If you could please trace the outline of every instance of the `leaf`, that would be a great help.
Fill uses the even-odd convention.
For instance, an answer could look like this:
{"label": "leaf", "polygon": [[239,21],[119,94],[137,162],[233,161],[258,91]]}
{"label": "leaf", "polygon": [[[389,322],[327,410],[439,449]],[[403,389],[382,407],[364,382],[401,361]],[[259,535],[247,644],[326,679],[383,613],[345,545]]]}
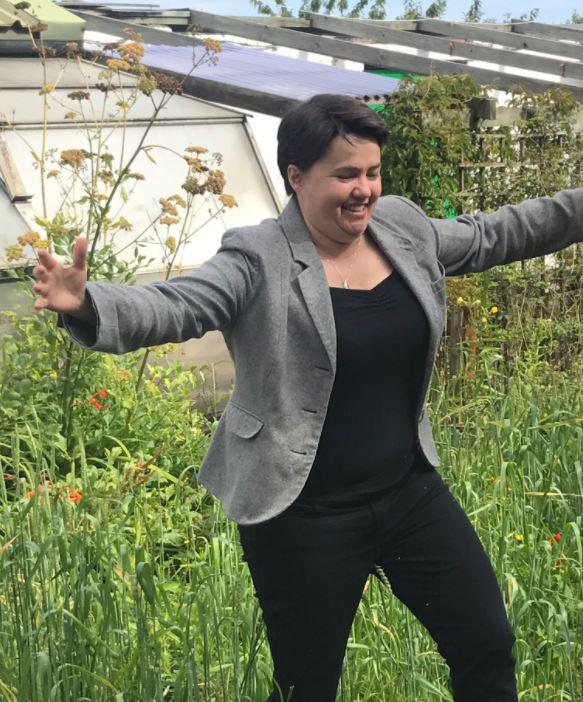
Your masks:
{"label": "leaf", "polygon": [[156,592],[153,575],[152,566],[147,562],[139,562],[136,569],[136,573],[139,584],[150,604],[154,605],[156,598]]}
{"label": "leaf", "polygon": [[149,152],[151,147],[149,148],[142,149],[147,158],[153,163],[157,165],[157,162]]}

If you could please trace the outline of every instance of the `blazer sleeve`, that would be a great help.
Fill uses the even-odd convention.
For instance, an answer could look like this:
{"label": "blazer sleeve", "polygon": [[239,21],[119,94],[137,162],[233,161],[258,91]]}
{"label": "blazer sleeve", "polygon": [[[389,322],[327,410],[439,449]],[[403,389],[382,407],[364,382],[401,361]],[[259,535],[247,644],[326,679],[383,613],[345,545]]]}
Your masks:
{"label": "blazer sleeve", "polygon": [[543,197],[527,200],[517,205],[506,205],[490,214],[462,215],[452,220],[430,219],[436,234],[438,257],[445,269],[446,275],[457,275],[483,271],[498,265],[540,256],[555,252],[583,240],[583,188],[561,191],[552,197]]}
{"label": "blazer sleeve", "polygon": [[68,315],[62,317],[62,324],[77,343],[92,350],[123,354],[140,348],[172,342],[181,342],[191,338],[199,338],[210,330],[221,330],[233,324],[252,297],[258,284],[259,272],[258,256],[238,245],[239,236],[236,229],[225,233],[221,246],[217,253],[191,274],[173,278],[168,281],[138,286],[92,282],[87,283],[87,294],[96,314],[97,325],[87,324]]}

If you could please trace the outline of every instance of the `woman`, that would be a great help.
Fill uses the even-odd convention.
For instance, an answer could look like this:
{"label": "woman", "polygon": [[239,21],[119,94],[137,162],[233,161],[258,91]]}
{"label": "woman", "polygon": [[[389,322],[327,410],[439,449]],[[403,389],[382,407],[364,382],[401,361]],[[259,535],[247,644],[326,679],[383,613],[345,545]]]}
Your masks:
{"label": "woman", "polygon": [[40,296],[35,306],[59,312],[72,337],[87,348],[120,353],[155,344],[183,341],[217,328],[222,331],[236,367],[236,384],[199,474],[199,480],[222,501],[226,514],[238,523],[242,546],[263,612],[274,663],[274,691],[269,700],[287,699],[291,690],[293,702],[334,702],[349,630],[368,574],[383,570],[394,592],[428,629],[449,665],[456,702],[516,702],[513,638],[493,569],[470,523],[436,471],[438,459],[423,405],[446,312],[444,276],[465,274],[555,251],[582,239],[583,190],[573,190],[503,208],[490,215],[462,216],[453,221],[431,220],[415,205],[402,197],[381,197],[381,148],[388,136],[383,121],[363,104],[346,96],[320,95],[288,111],[278,132],[278,163],[291,200],[279,218],[228,231],[217,254],[191,275],[141,287],[86,282],[84,238],[76,243],[73,265],[67,268],[42,250],[34,289]]}

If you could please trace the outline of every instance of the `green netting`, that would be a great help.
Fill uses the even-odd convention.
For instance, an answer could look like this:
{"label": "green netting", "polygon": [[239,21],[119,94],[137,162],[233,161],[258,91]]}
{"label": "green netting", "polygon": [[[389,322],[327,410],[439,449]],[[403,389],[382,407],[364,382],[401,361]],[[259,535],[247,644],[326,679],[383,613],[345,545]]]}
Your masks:
{"label": "green netting", "polygon": [[409,77],[416,81],[420,80],[426,77],[426,76],[395,71],[391,71],[383,69],[366,69],[365,73],[366,72],[393,78],[398,79],[403,79]]}

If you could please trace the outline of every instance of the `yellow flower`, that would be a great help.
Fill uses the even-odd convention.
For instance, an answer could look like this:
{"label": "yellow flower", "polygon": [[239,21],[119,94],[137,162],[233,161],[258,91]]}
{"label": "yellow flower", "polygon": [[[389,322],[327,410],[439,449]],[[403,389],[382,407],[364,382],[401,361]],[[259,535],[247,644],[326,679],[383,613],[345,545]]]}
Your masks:
{"label": "yellow flower", "polygon": [[6,247],[6,257],[8,262],[16,261],[22,259],[24,256],[23,248],[18,244],[14,244]]}
{"label": "yellow flower", "polygon": [[211,53],[220,53],[222,49],[221,42],[215,39],[209,38],[204,38],[202,43],[207,51]]}
{"label": "yellow flower", "polygon": [[147,96],[151,96],[153,92],[157,87],[157,82],[155,77],[151,76],[142,75],[137,83],[137,87],[139,91]]}
{"label": "yellow flower", "polygon": [[172,225],[180,223],[178,222],[180,221],[178,217],[167,216],[160,218],[160,224],[171,226]]}
{"label": "yellow flower", "polygon": [[524,542],[524,535],[521,533],[515,533],[514,536],[515,540],[519,542]]}
{"label": "yellow flower", "polygon": [[29,230],[28,232],[18,238],[18,243],[22,246],[30,245],[34,247],[35,243],[40,240],[40,236],[37,232],[33,230]]}
{"label": "yellow flower", "polygon": [[219,195],[222,193],[226,183],[226,180],[224,174],[221,170],[213,170],[208,173],[207,180],[206,184],[208,189],[214,194]]}
{"label": "yellow flower", "polygon": [[121,216],[118,220],[111,225],[111,229],[119,229],[127,231],[132,231],[133,226],[125,217]]}
{"label": "yellow flower", "polygon": [[176,250],[176,238],[173,236],[168,236],[165,243],[167,247],[171,254],[173,254]]}
{"label": "yellow flower", "polygon": [[159,198],[159,202],[162,206],[163,212],[169,215],[176,217],[178,213],[176,206],[167,198]]}
{"label": "yellow flower", "polygon": [[60,165],[68,165],[74,168],[78,168],[88,156],[87,152],[83,149],[69,149],[61,151],[60,157]]}
{"label": "yellow flower", "polygon": [[180,195],[178,194],[174,194],[168,198],[168,200],[176,202],[176,204],[180,205],[181,207],[186,208],[187,206],[186,200]]}
{"label": "yellow flower", "polygon": [[458,296],[458,297],[456,300],[456,304],[460,306],[464,305],[465,303],[465,301],[463,297],[462,296]]}
{"label": "yellow flower", "polygon": [[134,41],[130,41],[120,45],[118,52],[122,58],[130,64],[139,62],[143,57],[144,53],[144,49],[142,45]]}
{"label": "yellow flower", "polygon": [[498,313],[498,307],[496,306],[492,306],[490,310],[490,313],[495,315],[496,314]]}
{"label": "yellow flower", "polygon": [[486,317],[482,317],[481,320],[481,322],[485,324],[488,321]]}
{"label": "yellow flower", "polygon": [[132,375],[131,370],[130,370],[126,368],[118,368],[116,372],[117,378],[122,382],[131,380],[132,379]]}
{"label": "yellow flower", "polygon": [[222,194],[219,196],[219,200],[223,203],[222,204],[229,208],[236,207],[238,206],[238,204],[233,196],[226,194]]}
{"label": "yellow flower", "polygon": [[112,59],[107,59],[106,64],[109,69],[116,71],[124,70],[126,71],[130,69],[130,63],[122,59]]}
{"label": "yellow flower", "polygon": [[39,91],[39,95],[41,95],[48,94],[53,92],[55,88],[54,84],[53,84],[48,83],[43,85]]}

